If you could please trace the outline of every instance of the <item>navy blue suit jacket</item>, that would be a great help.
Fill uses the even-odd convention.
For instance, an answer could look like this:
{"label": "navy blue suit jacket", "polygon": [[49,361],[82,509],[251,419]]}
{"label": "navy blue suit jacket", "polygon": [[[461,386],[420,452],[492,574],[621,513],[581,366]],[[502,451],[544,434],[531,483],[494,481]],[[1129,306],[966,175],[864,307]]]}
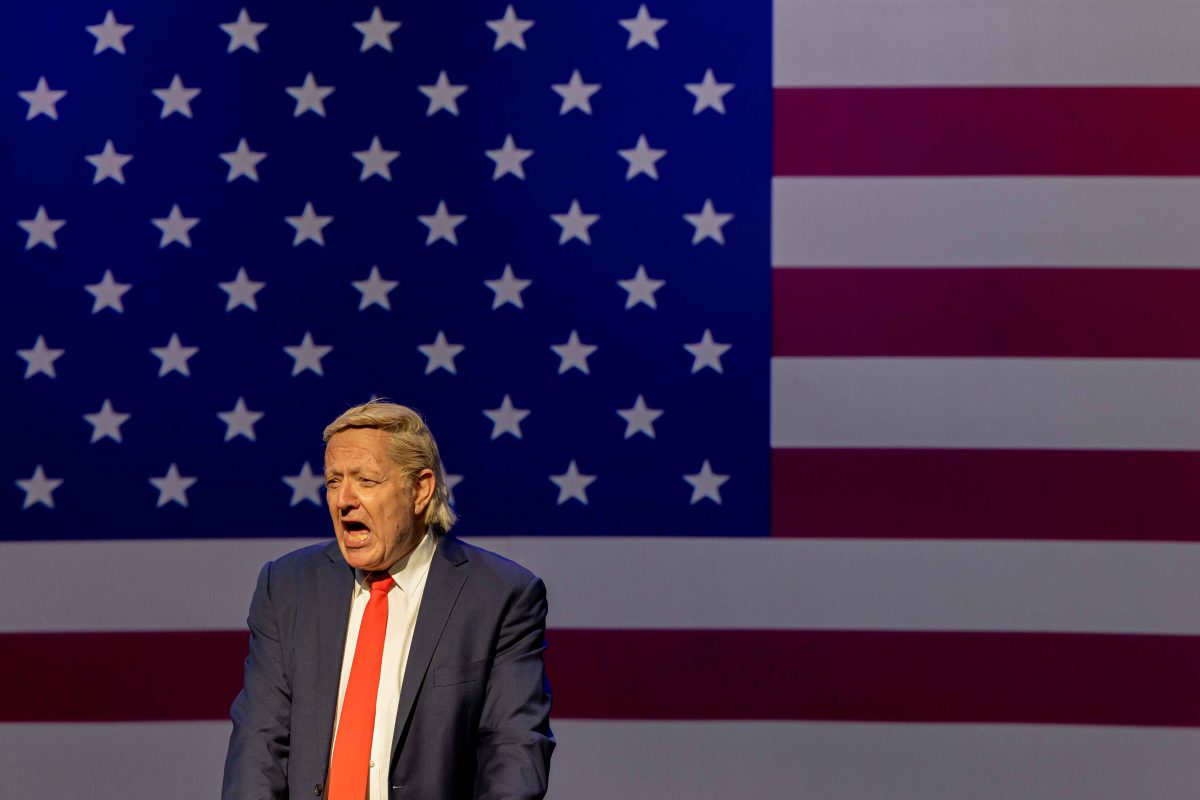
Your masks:
{"label": "navy blue suit jacket", "polygon": [[[492,800],[542,797],[546,791],[550,758],[555,743],[549,725],[550,695],[543,662],[546,603],[544,583],[519,565],[448,535],[440,538],[430,567],[403,678],[395,728],[388,798],[392,800]],[[260,800],[320,798],[324,792],[354,576],[335,542],[301,549],[263,566],[249,613],[250,651],[245,666],[244,686],[231,708],[233,727],[224,773],[222,800]]]}

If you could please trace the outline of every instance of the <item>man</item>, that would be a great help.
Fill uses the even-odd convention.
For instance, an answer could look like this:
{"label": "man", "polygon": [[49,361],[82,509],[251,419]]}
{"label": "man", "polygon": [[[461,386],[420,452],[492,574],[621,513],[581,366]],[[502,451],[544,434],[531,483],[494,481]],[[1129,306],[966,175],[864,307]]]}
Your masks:
{"label": "man", "polygon": [[374,400],[344,412],[324,431],[326,491],[336,542],[300,549],[266,565],[260,573],[249,613],[250,647],[242,690],[231,707],[233,727],[224,773],[223,800],[314,797],[335,800],[540,798],[545,794],[554,740],[548,724],[550,697],[543,662],[546,604],[544,583],[522,567],[448,535],[454,520],[436,443],[420,416],[408,407]]}

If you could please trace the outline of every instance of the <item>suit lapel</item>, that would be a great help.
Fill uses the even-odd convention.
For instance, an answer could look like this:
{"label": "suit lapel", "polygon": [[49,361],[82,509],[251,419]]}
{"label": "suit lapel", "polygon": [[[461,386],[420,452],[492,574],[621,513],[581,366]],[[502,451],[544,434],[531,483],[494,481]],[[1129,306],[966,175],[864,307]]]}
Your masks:
{"label": "suit lapel", "polygon": [[452,609],[467,578],[467,556],[460,543],[447,535],[440,538],[428,573],[402,683],[393,738],[392,758],[393,762],[407,722]]}
{"label": "suit lapel", "polygon": [[334,541],[325,550],[329,560],[320,566],[317,578],[317,633],[315,646],[318,665],[317,676],[317,696],[323,699],[319,707],[318,729],[319,745],[317,752],[329,753],[332,745],[333,725],[337,702],[353,584],[353,572],[342,557],[337,545]]}

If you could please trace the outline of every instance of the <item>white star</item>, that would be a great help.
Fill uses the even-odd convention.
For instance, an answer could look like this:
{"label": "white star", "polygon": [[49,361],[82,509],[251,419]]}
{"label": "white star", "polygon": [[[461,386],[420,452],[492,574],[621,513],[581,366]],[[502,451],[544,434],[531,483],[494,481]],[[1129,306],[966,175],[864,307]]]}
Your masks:
{"label": "white star", "polygon": [[467,219],[467,215],[460,215],[450,214],[444,201],[440,201],[433,215],[418,215],[419,221],[426,226],[429,230],[425,244],[428,246],[442,238],[453,245],[457,245],[456,227]]}
{"label": "white star", "polygon": [[306,370],[310,370],[318,375],[323,377],[323,371],[321,360],[332,351],[333,347],[329,346],[315,345],[311,333],[306,331],[301,343],[295,346],[287,346],[283,348],[288,355],[294,359],[291,375],[295,376]]}
{"label": "white star", "polygon": [[668,20],[664,19],[657,19],[650,17],[647,6],[643,3],[639,8],[637,15],[633,18],[618,20],[619,24],[629,32],[629,36],[627,44],[627,51],[640,44],[645,44],[655,49],[660,48],[656,33],[667,24]]}
{"label": "white star", "polygon": [[653,180],[658,180],[658,173],[655,163],[667,154],[667,150],[650,148],[645,135],[640,135],[634,148],[617,151],[620,156],[627,161],[629,165],[626,175],[627,181],[640,174],[649,175]]}
{"label": "white star", "polygon": [[563,98],[560,110],[560,115],[564,115],[574,109],[578,109],[589,115],[593,112],[589,98],[601,89],[601,84],[587,84],[583,82],[579,70],[574,70],[567,84],[553,84],[551,88]]}
{"label": "white star", "polygon": [[44,76],[39,78],[38,82],[34,90],[26,91],[18,91],[18,96],[29,104],[26,120],[30,120],[39,115],[43,114],[55,120],[58,119],[56,104],[67,94],[67,90],[50,90]]}
{"label": "white star", "polygon": [[590,374],[587,359],[599,348],[594,345],[583,344],[580,340],[576,330],[572,330],[566,343],[555,345],[551,345],[551,349],[560,357],[560,363],[557,374],[562,374],[573,368],[577,369],[585,374]]}
{"label": "white star", "polygon": [[664,413],[661,409],[654,409],[646,406],[643,396],[639,394],[632,408],[624,409],[619,409],[615,412],[627,422],[624,438],[628,439],[639,433],[645,434],[652,439],[656,438],[653,422]]}
{"label": "white star", "polygon": [[165,118],[173,113],[179,113],[188,118],[192,118],[192,112],[189,103],[202,91],[198,88],[190,89],[184,86],[179,75],[175,74],[169,87],[165,89],[153,89],[152,93],[164,104],[159,118]]}
{"label": "white star", "polygon": [[512,45],[523,51],[527,49],[523,36],[525,32],[535,24],[533,20],[525,20],[517,18],[514,6],[509,4],[502,19],[490,20],[485,23],[496,35],[493,51],[497,51],[507,45]]}
{"label": "white star", "polygon": [[375,6],[371,16],[368,20],[352,23],[355,28],[363,37],[359,52],[364,52],[377,45],[390,53],[394,51],[390,36],[401,27],[401,21],[390,21],[383,18],[379,7]]}
{"label": "white star", "polygon": [[449,83],[446,71],[442,69],[435,84],[418,86],[419,91],[430,99],[426,115],[431,116],[439,111],[444,110],[456,116],[459,114],[457,103],[457,98],[470,88],[466,85],[456,85]]}
{"label": "white star", "polygon": [[306,241],[312,241],[323,247],[325,243],[323,237],[323,228],[334,220],[334,216],[325,216],[317,215],[311,201],[306,203],[301,215],[295,216],[285,216],[285,221],[295,229],[295,235],[293,241],[294,247]]}
{"label": "white star", "polygon": [[665,285],[665,280],[658,280],[650,278],[646,272],[644,265],[639,265],[634,277],[626,280],[618,280],[617,284],[628,293],[625,309],[630,309],[639,303],[643,303],[653,309],[657,308],[655,296],[655,292]]}
{"label": "white star", "polygon": [[231,38],[226,52],[231,53],[242,47],[246,48],[256,53],[260,52],[257,36],[261,34],[269,25],[252,21],[246,8],[242,8],[235,22],[219,24],[219,27]]}
{"label": "white star", "polygon": [[510,434],[519,439],[523,438],[520,427],[521,423],[531,412],[526,409],[515,408],[512,404],[510,397],[507,393],[503,399],[500,407],[482,412],[493,422],[493,429],[490,439],[495,440],[501,435]]}
{"label": "white star", "polygon": [[293,490],[290,506],[295,506],[302,502],[307,501],[317,506],[323,505],[320,496],[325,482],[323,474],[314,473],[309,462],[305,462],[297,475],[291,476],[283,476],[282,480]]}
{"label": "white star", "polygon": [[256,182],[259,180],[257,165],[268,156],[266,152],[258,152],[251,150],[246,139],[242,137],[239,141],[236,150],[219,154],[220,158],[230,167],[226,178],[227,182],[231,182],[240,177],[244,176]]}
{"label": "white star", "polygon": [[686,344],[683,346],[694,358],[691,370],[693,374],[708,366],[719,373],[723,373],[721,357],[731,348],[730,344],[714,342],[710,329],[706,328],[699,342]]}
{"label": "white star", "polygon": [[561,229],[559,244],[564,244],[572,239],[578,239],[584,243],[590,245],[589,227],[600,219],[600,214],[584,214],[577,199],[573,199],[569,210],[564,214],[551,214],[552,221],[560,225]]}
{"label": "white star", "polygon": [[707,198],[700,213],[683,214],[686,221],[695,227],[691,244],[695,245],[709,237],[723,246],[724,242],[722,227],[735,217],[732,213],[719,213],[715,211],[711,198]]}
{"label": "white star", "polygon": [[323,118],[326,114],[323,101],[336,90],[334,86],[318,86],[312,72],[308,72],[303,85],[291,87],[285,87],[287,93],[296,100],[293,116],[297,117],[309,110]]}
{"label": "white star", "polygon": [[257,312],[256,293],[266,286],[265,282],[254,281],[250,279],[244,267],[240,267],[235,279],[229,282],[218,282],[219,288],[228,294],[226,310],[228,312],[239,306],[245,306]]}
{"label": "white star", "polygon": [[161,363],[158,374],[160,378],[174,371],[190,378],[188,360],[198,352],[199,348],[183,346],[177,333],[173,333],[166,347],[156,347],[150,348],[153,355],[159,359]]}
{"label": "white star", "polygon": [[122,24],[118,23],[111,8],[106,14],[101,24],[86,26],[86,30],[97,39],[93,53],[98,54],[107,49],[111,49],[121,54],[126,54],[123,38],[134,29],[134,25]]}
{"label": "white star", "polygon": [[217,416],[226,424],[227,428],[224,439],[227,442],[240,435],[252,441],[257,441],[253,426],[264,416],[264,412],[249,411],[245,404],[244,398],[239,397],[233,409],[226,412],[218,412]]}
{"label": "white star", "polygon": [[522,149],[517,147],[512,135],[508,133],[501,148],[485,151],[487,157],[495,162],[495,169],[493,175],[493,181],[507,174],[513,174],[524,181],[525,175],[522,163],[535,152],[531,149]]}
{"label": "white star", "polygon": [[39,206],[33,219],[25,220],[19,220],[17,224],[28,234],[25,249],[29,250],[41,243],[51,249],[57,249],[56,232],[67,223],[65,219],[52,219],[48,217],[44,206]]}
{"label": "white star", "polygon": [[588,486],[596,480],[596,476],[583,474],[578,471],[575,460],[571,460],[565,473],[558,475],[550,475],[549,479],[560,488],[557,500],[557,505],[561,505],[571,499],[575,499],[584,505],[588,504],[586,492]]}
{"label": "white star", "polygon": [[123,167],[133,159],[132,155],[118,153],[115,149],[113,142],[109,139],[100,153],[85,156],[85,160],[89,162],[95,169],[93,184],[97,184],[106,179],[110,179],[124,185]]}
{"label": "white star", "polygon": [[131,284],[124,284],[116,282],[111,270],[106,270],[100,283],[85,285],[85,290],[94,296],[92,315],[106,308],[110,308],[119,313],[123,313],[122,296],[131,288]]}
{"label": "white star", "polygon": [[484,283],[494,294],[492,309],[495,310],[506,303],[510,303],[518,308],[524,309],[521,294],[533,281],[518,278],[514,275],[511,265],[507,264],[500,278],[492,280],[485,280]]}
{"label": "white star", "polygon": [[20,349],[16,351],[17,355],[28,363],[23,378],[28,379],[36,374],[44,374],[51,378],[56,378],[54,362],[65,353],[64,349],[48,348],[43,336],[39,335],[31,349]]}
{"label": "white star", "polygon": [[40,503],[48,508],[54,509],[53,491],[63,484],[64,480],[48,478],[45,474],[42,465],[38,463],[30,479],[18,479],[14,482],[26,494],[22,508],[27,509],[36,503]]}
{"label": "white star", "polygon": [[695,504],[703,499],[709,499],[719,505],[722,503],[720,492],[720,488],[731,476],[713,473],[709,460],[705,459],[699,472],[694,474],[686,474],[681,477],[693,487],[690,504]]}
{"label": "white star", "polygon": [[723,115],[725,111],[723,97],[736,86],[732,83],[717,83],[712,68],[705,71],[701,83],[685,84],[685,89],[696,97],[692,114],[699,114],[704,110],[710,108]]}
{"label": "white star", "polygon": [[149,482],[159,491],[156,507],[161,507],[170,502],[174,502],[184,507],[188,507],[187,490],[198,481],[196,477],[181,476],[176,463],[172,462],[164,476],[156,478],[150,478]]}
{"label": "white star", "polygon": [[200,222],[200,218],[188,218],[183,216],[179,206],[175,203],[166,218],[152,218],[151,223],[159,228],[162,234],[160,240],[159,249],[164,248],[172,242],[177,242],[186,247],[191,248],[190,230]]}
{"label": "white star", "polygon": [[392,180],[390,164],[400,155],[400,151],[392,151],[383,149],[379,136],[374,136],[368,149],[351,153],[362,165],[360,177],[360,182],[374,175],[379,175],[388,181]]}
{"label": "white star", "polygon": [[353,287],[362,294],[359,307],[360,311],[376,304],[390,311],[389,293],[399,285],[398,281],[383,279],[377,266],[372,266],[368,278],[364,280],[351,282]]}
{"label": "white star", "polygon": [[417,349],[428,359],[425,374],[427,375],[438,369],[444,369],[452,374],[457,374],[454,362],[455,357],[465,349],[464,345],[448,343],[443,331],[439,330],[433,343],[419,345]]}
{"label": "white star", "polygon": [[93,426],[93,430],[90,442],[94,443],[105,437],[109,438],[118,443],[122,442],[121,426],[131,418],[131,414],[117,412],[113,409],[110,399],[105,398],[101,407],[96,413],[82,415],[84,419]]}

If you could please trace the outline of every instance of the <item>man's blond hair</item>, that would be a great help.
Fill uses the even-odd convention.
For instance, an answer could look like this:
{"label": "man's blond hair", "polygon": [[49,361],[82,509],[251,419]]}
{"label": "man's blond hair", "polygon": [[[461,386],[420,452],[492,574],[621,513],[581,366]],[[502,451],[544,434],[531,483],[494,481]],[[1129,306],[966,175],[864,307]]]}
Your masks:
{"label": "man's blond hair", "polygon": [[335,434],[354,428],[381,430],[389,435],[389,454],[394,463],[398,465],[407,479],[415,483],[415,477],[424,469],[430,469],[435,477],[435,490],[426,509],[424,519],[426,525],[438,535],[446,534],[458,519],[450,504],[449,494],[436,442],[420,414],[411,408],[382,399],[376,399],[346,410],[325,428],[323,438],[326,445]]}

